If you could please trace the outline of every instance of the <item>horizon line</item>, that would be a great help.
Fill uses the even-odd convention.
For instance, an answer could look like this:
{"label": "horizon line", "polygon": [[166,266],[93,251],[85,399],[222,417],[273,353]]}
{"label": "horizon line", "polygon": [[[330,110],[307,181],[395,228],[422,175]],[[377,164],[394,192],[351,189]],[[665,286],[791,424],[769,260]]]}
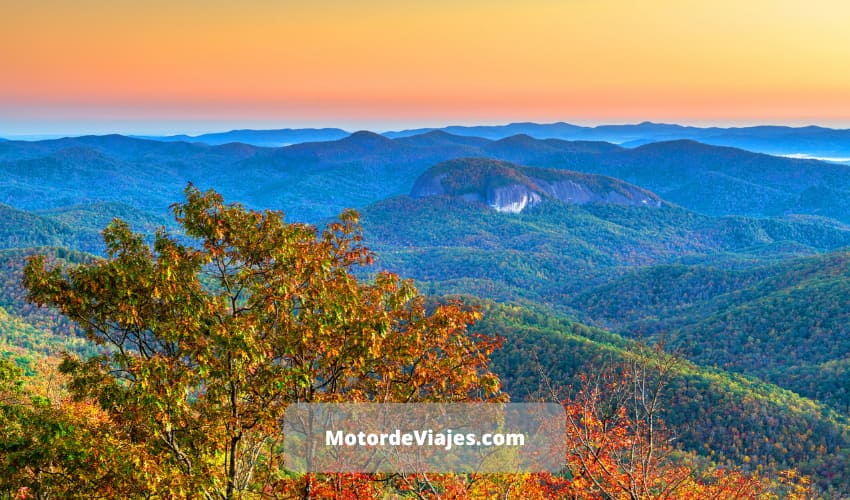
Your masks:
{"label": "horizon line", "polygon": [[813,127],[834,130],[850,130],[850,120],[845,123],[833,123],[829,120],[820,123],[808,120],[767,120],[763,121],[753,120],[706,121],[698,120],[673,121],[653,119],[636,120],[625,119],[608,121],[594,120],[578,120],[538,121],[528,120],[502,121],[484,120],[480,121],[466,120],[439,122],[427,120],[393,124],[374,122],[370,125],[364,122],[356,123],[323,124],[310,122],[296,121],[278,124],[256,122],[252,124],[233,120],[222,120],[220,126],[211,125],[203,128],[190,125],[184,128],[159,128],[131,127],[128,123],[110,128],[109,121],[94,127],[80,127],[76,130],[61,130],[74,128],[70,126],[42,132],[30,129],[23,131],[0,131],[0,138],[10,140],[31,141],[91,136],[119,135],[140,138],[157,138],[184,135],[191,138],[209,134],[217,134],[244,131],[264,131],[318,129],[338,129],[348,133],[368,131],[380,134],[394,133],[422,129],[430,130],[457,127],[465,128],[478,127],[502,127],[514,125],[537,125],[544,126],[567,125],[593,129],[606,126],[631,126],[646,125],[675,126],[704,129],[743,129],[757,127],[785,127],[795,129],[811,128]]}

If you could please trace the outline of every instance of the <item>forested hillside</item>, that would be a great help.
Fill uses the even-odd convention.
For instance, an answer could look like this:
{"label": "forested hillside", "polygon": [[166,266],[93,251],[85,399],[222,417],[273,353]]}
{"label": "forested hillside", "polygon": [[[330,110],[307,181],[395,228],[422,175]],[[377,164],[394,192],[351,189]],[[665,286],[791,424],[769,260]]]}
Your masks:
{"label": "forested hillside", "polygon": [[845,251],[742,270],[726,270],[703,266],[657,266],[630,273],[598,288],[583,292],[570,305],[583,316],[628,335],[652,338],[663,336],[667,342],[695,361],[758,376],[803,395],[827,402],[845,413],[850,412],[850,396],[847,385],[849,346],[847,330],[850,292],[848,274],[850,256]]}
{"label": "forested hillside", "polygon": [[[775,157],[683,141],[648,145],[632,149],[606,143],[541,140],[521,135],[495,140],[433,132],[394,139],[363,131],[335,141],[298,144],[282,148],[157,141],[111,136],[0,143],[0,353],[29,375],[39,374],[64,351],[86,358],[109,351],[86,340],[80,328],[57,308],[40,308],[28,300],[23,271],[29,256],[44,255],[49,266],[93,266],[109,255],[101,233],[109,225],[114,247],[141,252],[123,264],[141,265],[144,247],[156,244],[155,256],[183,255],[196,266],[191,249],[211,253],[196,238],[214,238],[219,231],[290,229],[272,248],[263,238],[227,242],[258,246],[255,265],[273,265],[259,254],[304,244],[312,226],[264,226],[260,215],[233,216],[229,228],[194,230],[178,204],[187,185],[219,188],[226,198],[251,208],[284,210],[283,222],[308,221],[325,230],[358,234],[352,213],[341,227],[334,218],[344,207],[360,208],[364,267],[352,270],[352,279],[404,294],[379,273],[385,269],[413,279],[431,307],[457,296],[484,313],[471,332],[504,337],[503,345],[487,358],[512,400],[550,396],[556,387],[569,400],[590,375],[637,360],[650,371],[672,360],[660,417],[673,435],[674,463],[689,468],[710,470],[712,463],[761,476],[766,486],[790,468],[811,477],[821,494],[837,498],[850,494],[850,418],[848,316],[850,309],[850,228],[845,193],[850,191],[850,171],[846,166]],[[199,311],[164,308],[139,290],[129,297],[179,323]],[[164,269],[145,278],[181,289],[193,280],[173,282]],[[82,288],[47,287],[43,280],[36,285],[46,294],[81,293]],[[204,293],[220,292],[206,275],[196,283]],[[341,244],[340,237],[330,237],[316,252]],[[196,223],[218,212],[190,212]],[[356,328],[377,328],[364,315]],[[116,217],[141,236],[130,238]],[[66,312],[82,306],[73,301],[61,305]],[[197,300],[196,289],[188,287],[185,299]],[[143,325],[152,333],[158,328],[155,321]],[[647,349],[635,339],[667,350]],[[189,269],[171,267],[172,277]],[[140,277],[151,270],[143,266],[135,270]],[[257,293],[272,293],[255,282]],[[118,298],[113,311],[125,312]]]}
{"label": "forested hillside", "polygon": [[[664,397],[664,420],[672,429],[680,446],[722,463],[735,464],[760,464],[776,471],[794,466],[818,479],[818,483],[834,492],[843,491],[850,474],[850,419],[847,414],[831,410],[822,403],[757,379],[731,374],[722,370],[683,362],[677,366]],[[630,342],[610,333],[558,317],[522,308],[486,305],[484,320],[476,327],[482,331],[495,332],[506,337],[505,346],[493,355],[493,366],[505,383],[505,389],[516,398],[532,398],[547,391],[545,383],[553,381],[568,392],[581,386],[580,379],[633,356],[635,351]],[[650,352],[649,357],[660,355]]]}
{"label": "forested hillside", "polygon": [[235,143],[213,146],[201,143],[167,142],[131,138],[117,135],[70,138],[34,142],[6,141],[0,145],[0,202],[20,209],[40,210],[100,201],[119,202],[157,214],[164,212],[189,181],[203,188],[215,187],[224,194],[256,208],[284,209],[292,219],[315,223],[346,208],[360,208],[390,196],[409,193],[414,183],[427,169],[442,161],[472,157],[505,160],[525,165],[607,175],[646,188],[669,201],[706,214],[763,216],[804,213],[824,215],[848,222],[845,200],[850,189],[850,166],[771,156],[726,147],[710,146],[689,141],[662,142],[630,149],[603,142],[543,140],[521,134],[497,140],[455,136],[439,131],[394,140],[364,130],[335,141],[296,144],[279,149]]}

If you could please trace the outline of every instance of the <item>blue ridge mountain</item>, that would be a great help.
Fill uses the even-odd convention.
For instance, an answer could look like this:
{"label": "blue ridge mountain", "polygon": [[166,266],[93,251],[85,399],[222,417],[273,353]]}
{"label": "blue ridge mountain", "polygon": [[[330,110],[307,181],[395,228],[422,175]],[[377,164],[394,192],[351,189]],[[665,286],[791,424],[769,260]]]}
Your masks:
{"label": "blue ridge mountain", "polygon": [[411,198],[443,195],[456,196],[468,201],[478,201],[498,211],[516,213],[550,199],[570,204],[605,203],[624,206],[660,207],[662,202],[654,193],[612,178],[563,170],[529,168],[502,161],[477,158],[467,158],[447,161],[432,167],[417,180],[411,191]]}
{"label": "blue ridge mountain", "polygon": [[125,202],[152,212],[161,212],[181,194],[188,181],[202,188],[214,187],[228,197],[254,207],[285,209],[291,219],[315,222],[339,213],[343,208],[359,208],[388,197],[409,193],[416,180],[429,168],[444,161],[470,157],[498,159],[536,167],[553,168],[614,177],[649,190],[664,199],[700,213],[715,215],[778,216],[794,213],[823,215],[850,223],[850,167],[821,161],[785,158],[687,141],[655,143],[631,149],[604,142],[536,139],[526,134],[495,140],[459,136],[438,131],[393,140],[371,132],[361,131],[336,141],[304,143],[281,148],[265,148],[236,143],[216,146],[197,143],[152,141],[118,136],[91,136],[32,142],[10,141],[0,143],[0,202],[24,209],[37,210],[103,200]]}
{"label": "blue ridge mountain", "polygon": [[578,126],[561,122],[548,124],[528,123],[514,123],[506,125],[480,126],[452,126],[434,129],[430,128],[385,132],[386,137],[396,138],[417,135],[435,130],[443,131],[458,135],[500,139],[519,134],[526,134],[537,139],[551,139],[603,141],[633,147],[654,142],[687,139],[713,145],[737,147],[757,152],[780,155],[799,155],[812,157],[831,158],[840,162],[850,162],[850,130],[814,126],[796,127],[766,125],[745,127],[699,127],[647,122],[637,124],[586,126]]}
{"label": "blue ridge mountain", "polygon": [[192,136],[183,134],[166,136],[137,136],[141,138],[169,142],[181,142],[202,143],[212,145],[221,145],[229,143],[241,143],[269,147],[277,147],[306,142],[328,141],[341,139],[349,135],[347,131],[336,128],[305,128],[299,129],[286,128],[282,129],[260,130],[244,129],[202,134]]}

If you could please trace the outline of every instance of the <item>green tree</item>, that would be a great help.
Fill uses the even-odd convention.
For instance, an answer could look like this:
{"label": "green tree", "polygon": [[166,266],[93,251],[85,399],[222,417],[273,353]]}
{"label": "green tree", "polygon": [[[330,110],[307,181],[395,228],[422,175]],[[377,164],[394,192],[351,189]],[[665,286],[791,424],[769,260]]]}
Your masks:
{"label": "green tree", "polygon": [[76,399],[94,401],[108,415],[118,439],[138,449],[137,484],[146,484],[145,495],[162,493],[230,499],[250,491],[275,489],[285,478],[280,450],[282,412],[292,402],[375,401],[463,401],[502,398],[498,378],[487,369],[489,354],[499,345],[496,339],[466,331],[479,313],[453,301],[429,309],[412,284],[388,273],[379,273],[371,284],[356,280],[352,270],[373,260],[361,243],[357,214],[349,211],[321,231],[310,225],[285,223],[281,211],[259,212],[224,203],[219,193],[202,192],[191,186],[186,191],[187,202],[174,206],[175,216],[190,241],[158,232],[151,247],[118,219],[103,231],[109,257],[91,264],[50,267],[43,256],[30,259],[23,279],[31,301],[56,307],[83,327],[91,340],[109,346],[111,353],[83,360],[67,357],[61,369],[70,376],[70,390]]}
{"label": "green tree", "polygon": [[127,441],[119,441],[120,435],[107,414],[89,401],[67,401],[61,390],[62,374],[57,374],[52,360],[40,359],[36,366],[37,376],[27,377],[10,361],[0,358],[0,498],[90,498],[95,495],[111,497],[120,496],[122,492],[144,492],[149,488],[141,480],[145,476],[136,473],[138,468],[143,467],[144,446]]}

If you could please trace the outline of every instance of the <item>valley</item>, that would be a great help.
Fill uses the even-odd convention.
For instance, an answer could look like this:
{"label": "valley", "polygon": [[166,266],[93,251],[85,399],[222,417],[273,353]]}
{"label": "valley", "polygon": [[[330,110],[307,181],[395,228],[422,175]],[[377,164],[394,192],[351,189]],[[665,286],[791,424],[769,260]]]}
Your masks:
{"label": "valley", "polygon": [[834,496],[850,494],[850,417],[849,365],[850,249],[850,167],[812,160],[785,158],[682,140],[653,143],[630,148],[605,142],[534,138],[526,134],[494,139],[427,130],[419,134],[356,133],[333,140],[278,147],[155,140],[113,136],[93,136],[33,142],[0,142],[0,333],[0,350],[26,369],[62,350],[88,355],[98,352],[63,315],[30,305],[20,284],[26,256],[46,253],[58,263],[92,262],[107,252],[99,233],[117,216],[150,241],[159,229],[184,238],[169,211],[187,185],[214,189],[249,208],[283,210],[287,220],[325,226],[346,207],[359,210],[364,244],[374,253],[375,262],[360,272],[368,280],[384,269],[412,279],[429,298],[461,297],[485,312],[476,330],[505,337],[505,346],[492,356],[492,366],[515,401],[538,393],[542,374],[566,387],[578,383],[579,375],[631,357],[640,342],[662,347],[680,360],[665,396],[665,422],[675,434],[679,449],[703,460],[774,472],[791,467],[811,476],[820,490]]}

